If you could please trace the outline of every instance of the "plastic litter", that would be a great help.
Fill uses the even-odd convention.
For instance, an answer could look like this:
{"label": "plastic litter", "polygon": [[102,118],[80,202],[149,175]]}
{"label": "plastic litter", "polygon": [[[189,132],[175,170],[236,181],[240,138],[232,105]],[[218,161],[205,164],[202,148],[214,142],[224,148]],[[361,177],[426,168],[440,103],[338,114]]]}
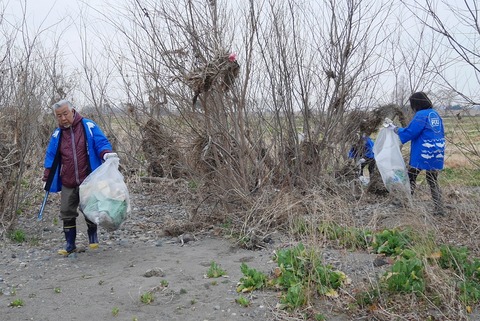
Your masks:
{"label": "plastic litter", "polygon": [[88,176],[80,186],[80,209],[88,219],[109,231],[117,230],[125,220],[131,208],[128,189],[124,181],[124,176],[118,171],[119,161],[118,157],[109,158],[99,167]]}

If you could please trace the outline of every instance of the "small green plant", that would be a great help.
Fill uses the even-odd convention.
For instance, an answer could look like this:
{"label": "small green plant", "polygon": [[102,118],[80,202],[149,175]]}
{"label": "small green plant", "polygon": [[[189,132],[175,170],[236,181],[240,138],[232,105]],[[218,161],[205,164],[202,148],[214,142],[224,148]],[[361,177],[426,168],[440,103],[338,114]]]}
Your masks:
{"label": "small green plant", "polygon": [[248,307],[250,304],[250,300],[247,298],[241,295],[234,301],[244,307]]}
{"label": "small green plant", "polygon": [[438,261],[439,266],[444,269],[448,269],[450,268],[456,271],[462,271],[468,263],[468,259],[469,253],[466,247],[453,247],[455,246],[442,245],[440,248],[440,257]]}
{"label": "small green plant", "polygon": [[144,292],[140,297],[140,301],[145,304],[149,304],[153,302],[154,300],[154,296],[152,292]]}
{"label": "small green plant", "polygon": [[360,249],[364,249],[368,247],[369,240],[372,238],[372,232],[367,230],[363,230],[352,227],[343,227],[333,222],[327,222],[322,224],[318,228],[319,232],[326,236],[328,239],[337,241],[340,245],[351,250]]}
{"label": "small green plant", "polygon": [[395,229],[387,229],[375,234],[372,246],[375,251],[380,254],[382,253],[388,256],[397,255],[401,254],[403,250],[409,246],[411,242],[411,232],[408,230],[402,231]]}
{"label": "small green plant", "polygon": [[56,226],[58,225],[58,218],[56,217],[54,217],[52,223],[55,227]]}
{"label": "small green plant", "polygon": [[20,181],[20,185],[25,188],[29,187],[30,185],[30,183],[24,178]]}
{"label": "small green plant", "polygon": [[319,256],[313,249],[308,249],[301,243],[295,247],[288,249],[283,249],[277,252],[275,260],[277,261],[278,267],[275,271],[276,278],[270,282],[277,287],[285,291],[282,295],[280,301],[282,307],[288,309],[293,309],[303,306],[308,303],[309,299],[312,294],[312,290],[319,294],[334,297],[338,296],[336,289],[349,280],[343,272],[335,270],[329,265],[323,265]]}
{"label": "small green plant", "polygon": [[443,245],[440,248],[440,257],[438,260],[438,265],[444,269],[452,269],[456,275],[460,275],[458,282],[458,289],[460,293],[459,300],[466,305],[473,305],[480,301],[480,260],[476,258],[469,258],[470,254],[467,248]]}
{"label": "small green plant", "polygon": [[197,303],[198,302],[194,299],[193,298],[190,302],[191,305],[193,305]]}
{"label": "small green plant", "polygon": [[186,294],[187,292],[187,290],[183,288],[179,290],[181,291],[178,293],[182,294]]}
{"label": "small green plant", "polygon": [[307,296],[308,294],[306,288],[300,283],[295,284],[291,285],[287,288],[287,292],[282,295],[280,299],[282,306],[288,309],[292,309],[303,306],[307,303]]}
{"label": "small green plant", "polygon": [[194,180],[190,180],[189,182],[188,180],[188,188],[194,190],[198,187],[198,183]]}
{"label": "small green plant", "polygon": [[408,258],[402,257],[394,263],[390,271],[386,272],[383,278],[387,288],[389,291],[399,293],[418,293],[416,294],[424,293],[425,289],[424,269],[423,262],[419,259],[415,257]]}
{"label": "small green plant", "polygon": [[60,287],[55,287],[54,289],[54,293],[58,293],[57,294],[62,292]]}
{"label": "small green plant", "polygon": [[315,314],[314,319],[316,321],[326,321],[326,317],[322,314]]}
{"label": "small green plant", "polygon": [[10,303],[9,306],[14,307],[21,307],[25,304],[24,303],[22,299],[16,299]]}
{"label": "small green plant", "polygon": [[266,284],[267,276],[261,272],[258,272],[256,269],[250,268],[244,263],[242,263],[240,268],[242,273],[243,273],[243,277],[241,278],[237,287],[237,292],[251,292],[251,291],[263,288]]}
{"label": "small green plant", "polygon": [[210,278],[217,278],[226,275],[226,271],[222,269],[221,269],[219,265],[213,261],[212,261],[209,268],[207,272],[207,277]]}
{"label": "small green plant", "polygon": [[291,224],[291,229],[293,234],[296,235],[303,235],[308,233],[311,227],[310,228],[310,223],[303,218],[301,217],[297,217],[295,218],[294,218]]}
{"label": "small green plant", "polygon": [[378,290],[379,289],[371,289],[370,291],[366,291],[357,293],[355,296],[355,300],[358,305],[359,306],[363,308],[370,306],[378,301],[380,294]]}
{"label": "small green plant", "polygon": [[169,283],[167,280],[161,280],[160,283],[161,286],[164,287],[168,287]]}
{"label": "small green plant", "polygon": [[19,243],[23,243],[26,239],[26,235],[24,231],[19,229],[13,231],[9,234],[9,238],[13,241]]}
{"label": "small green plant", "polygon": [[231,228],[233,224],[232,219],[228,218],[221,224],[221,227],[225,229],[229,229]]}
{"label": "small green plant", "polygon": [[119,308],[117,307],[113,307],[112,310],[112,314],[114,317],[118,316],[119,312]]}

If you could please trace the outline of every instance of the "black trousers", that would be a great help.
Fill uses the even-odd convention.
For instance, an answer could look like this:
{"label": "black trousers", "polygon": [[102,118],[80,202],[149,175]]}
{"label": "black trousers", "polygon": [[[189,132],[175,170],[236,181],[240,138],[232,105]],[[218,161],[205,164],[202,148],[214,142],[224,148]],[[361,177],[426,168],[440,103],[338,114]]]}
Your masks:
{"label": "black trousers", "polygon": [[[430,187],[432,198],[434,202],[436,209],[443,209],[442,195],[440,189],[438,182],[438,175],[439,171],[435,170],[426,170],[426,178],[428,183]],[[413,194],[416,187],[416,181],[417,177],[421,170],[416,168],[410,167],[408,170],[409,182],[410,180],[411,193]]]}

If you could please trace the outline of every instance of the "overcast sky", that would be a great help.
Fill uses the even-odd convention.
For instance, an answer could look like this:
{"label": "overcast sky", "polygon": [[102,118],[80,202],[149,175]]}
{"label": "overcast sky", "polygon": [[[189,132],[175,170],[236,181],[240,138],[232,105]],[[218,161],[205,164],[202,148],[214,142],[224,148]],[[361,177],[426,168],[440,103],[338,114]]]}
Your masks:
{"label": "overcast sky", "polygon": [[[62,35],[61,40],[61,52],[72,66],[79,64],[81,46],[80,35],[82,26],[88,25],[87,33],[104,32],[111,32],[112,28],[106,25],[102,20],[100,12],[107,12],[111,6],[120,6],[129,1],[123,0],[48,0],[0,0],[0,8],[5,8],[5,19],[13,21],[20,19],[25,11],[27,23],[32,34],[40,30],[48,29],[47,32],[53,36],[49,39],[55,39],[57,35]],[[479,82],[472,70],[471,66],[466,68],[462,68],[463,63],[459,63],[454,68],[449,69],[449,76],[451,80],[456,82],[457,86],[469,93],[480,93]],[[93,36],[87,36],[89,46],[102,46],[97,37]],[[454,0],[449,3],[462,2],[464,0]],[[405,21],[405,25],[413,24],[412,22]],[[449,13],[443,12],[447,17]],[[23,8],[26,2],[27,7]]]}

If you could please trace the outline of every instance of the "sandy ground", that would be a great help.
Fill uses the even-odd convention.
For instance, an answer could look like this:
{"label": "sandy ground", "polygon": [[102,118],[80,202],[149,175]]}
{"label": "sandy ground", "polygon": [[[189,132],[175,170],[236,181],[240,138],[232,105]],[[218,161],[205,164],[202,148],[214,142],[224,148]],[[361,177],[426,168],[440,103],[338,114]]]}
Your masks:
{"label": "sandy ground", "polygon": [[[276,265],[272,260],[275,249],[287,246],[277,238],[262,250],[253,251],[240,248],[228,240],[217,236],[214,230],[207,230],[195,235],[192,240],[182,245],[177,238],[165,236],[160,229],[166,217],[180,217],[186,215],[181,206],[167,201],[148,191],[138,193],[131,193],[133,210],[123,226],[118,231],[110,232],[100,229],[100,248],[65,257],[56,253],[64,244],[61,224],[56,220],[59,200],[59,194],[52,195],[47,204],[43,221],[37,222],[33,208],[31,215],[21,217],[16,228],[26,231],[28,241],[20,244],[8,241],[0,247],[0,321],[30,320],[40,321],[73,320],[135,320],[139,321],[166,320],[284,320],[285,314],[274,307],[278,301],[278,293],[272,290],[260,291],[244,295],[250,299],[251,305],[245,308],[234,301],[240,296],[236,291],[236,285],[242,276],[240,266],[242,262],[265,273],[270,273]],[[354,279],[362,280],[378,271],[373,265],[374,255],[362,253],[352,255],[332,249],[321,249],[326,261],[349,274]],[[334,321],[351,320],[347,312],[336,311],[327,300],[325,315]],[[77,222],[77,246],[87,247],[86,226],[82,217]],[[215,278],[205,278],[212,260],[227,272],[227,277]],[[146,304],[141,302],[141,296],[149,292],[153,294],[153,302]],[[24,306],[16,307],[9,306],[16,300],[21,300]]]}
{"label": "sandy ground", "polygon": [[[20,217],[17,228],[26,231],[28,241],[17,245],[9,240],[0,245],[0,321],[33,320],[37,321],[62,320],[130,320],[134,321],[169,320],[195,321],[214,320],[302,320],[297,317],[289,316],[275,308],[279,293],[272,290],[258,291],[246,295],[252,304],[245,308],[234,301],[240,296],[236,291],[236,285],[242,276],[240,266],[242,262],[265,273],[270,273],[276,265],[272,260],[274,250],[290,245],[278,236],[273,236],[273,242],[261,250],[253,251],[239,248],[229,240],[219,237],[213,228],[194,235],[192,240],[182,245],[177,238],[167,237],[162,231],[165,220],[185,218],[187,213],[179,202],[171,202],[171,197],[167,195],[160,197],[154,186],[149,190],[131,192],[133,210],[121,229],[110,233],[100,228],[100,248],[65,257],[56,253],[64,244],[61,226],[56,220],[60,195],[52,195],[47,205],[43,221],[37,223],[35,209],[31,213]],[[351,287],[337,300],[323,298],[316,302],[316,306],[329,321],[368,320],[365,316],[354,315],[347,307],[347,300],[358,286],[379,278],[388,266],[375,266],[376,255],[329,248],[319,248],[325,262],[346,273],[353,281]],[[226,271],[228,276],[214,279],[205,277],[212,260]],[[87,241],[84,219],[78,219],[77,244],[85,246]],[[141,296],[147,293],[153,293],[153,301],[147,304],[141,302]],[[16,299],[24,302],[22,307],[10,307]],[[396,214],[388,216],[397,223],[400,217]],[[449,216],[445,220],[455,219]]]}
{"label": "sandy ground", "polygon": [[[245,309],[234,302],[238,295],[235,290],[236,283],[241,277],[240,267],[241,262],[248,262],[249,266],[268,271],[272,265],[268,251],[254,252],[232,248],[228,242],[222,239],[206,237],[182,246],[177,243],[144,242],[140,241],[122,240],[94,251],[90,250],[71,257],[62,257],[46,249],[27,248],[23,246],[2,251],[2,286],[11,292],[0,296],[1,320],[183,320],[271,320],[267,317],[269,309],[262,298],[252,299],[253,305]],[[213,260],[227,271],[228,277],[209,279],[204,276]],[[141,295],[151,291],[155,299],[149,304],[143,304],[140,299]],[[17,308],[7,307],[11,302],[19,298],[24,301],[24,306]],[[168,281],[167,287],[161,285]],[[117,308],[118,314],[113,316]]]}

